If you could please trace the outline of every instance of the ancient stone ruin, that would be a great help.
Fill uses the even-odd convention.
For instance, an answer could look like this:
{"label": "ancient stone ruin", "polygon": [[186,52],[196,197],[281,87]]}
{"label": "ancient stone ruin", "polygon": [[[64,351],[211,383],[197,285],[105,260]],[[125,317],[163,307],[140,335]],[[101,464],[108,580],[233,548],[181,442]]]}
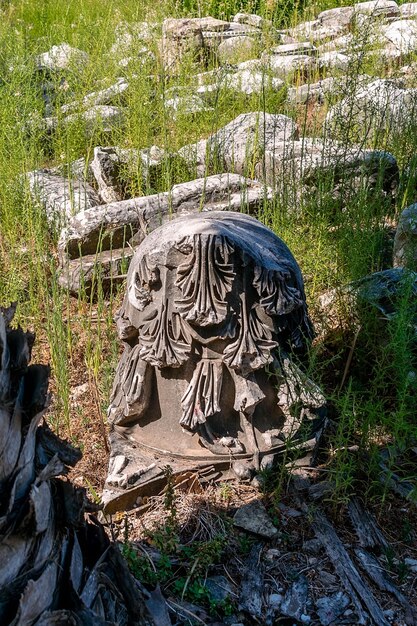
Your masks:
{"label": "ancient stone ruin", "polygon": [[132,507],[141,495],[159,491],[164,481],[163,467],[170,464],[176,475],[195,469],[211,477],[234,469],[236,475],[248,477],[257,469],[269,467],[290,441],[298,438],[300,445],[314,445],[314,430],[319,427],[324,401],[322,394],[298,366],[292,355],[302,354],[312,336],[312,328],[308,315],[301,272],[289,249],[272,231],[250,216],[228,212],[212,212],[179,218],[155,230],[139,245],[129,268],[125,298],[117,320],[118,334],[124,345],[124,352],[117,369],[109,412],[111,425],[111,457],[104,498],[108,512]]}

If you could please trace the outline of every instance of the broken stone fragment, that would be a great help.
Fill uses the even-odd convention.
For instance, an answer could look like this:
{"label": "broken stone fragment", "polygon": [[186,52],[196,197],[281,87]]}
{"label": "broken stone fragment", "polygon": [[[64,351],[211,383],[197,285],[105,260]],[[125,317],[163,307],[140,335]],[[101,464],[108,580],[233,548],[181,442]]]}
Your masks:
{"label": "broken stone fragment", "polygon": [[318,44],[323,41],[339,36],[346,30],[346,26],[334,24],[332,26],[328,25],[323,25],[319,19],[311,21],[304,22],[291,29],[288,31],[290,38],[302,41],[308,40],[313,44]]}
{"label": "broken stone fragment", "polygon": [[371,16],[372,18],[383,17],[395,17],[399,15],[400,11],[397,3],[393,0],[370,0],[365,2],[361,2],[354,5],[354,16],[363,15]]}
{"label": "broken stone fragment", "polygon": [[287,91],[287,100],[292,104],[304,104],[313,100],[320,102],[324,101],[326,94],[331,94],[337,92],[338,88],[338,83],[336,79],[332,77],[323,79],[316,83],[310,83],[301,85],[297,87],[290,87]]}
{"label": "broken stone fragment", "polygon": [[36,170],[26,174],[29,185],[30,192],[33,200],[40,203],[45,211],[47,220],[50,226],[54,228],[63,227],[73,215],[81,211],[87,210],[97,206],[101,203],[97,192],[86,182],[75,179],[69,179],[59,175],[51,173],[47,170]]}
{"label": "broken stone fragment", "polygon": [[317,62],[317,59],[312,55],[301,54],[289,55],[282,55],[274,54],[269,56],[265,55],[262,58],[271,72],[276,76],[282,79],[287,79],[290,74],[297,73],[306,78],[316,68]]}
{"label": "broken stone fragment", "polygon": [[261,155],[265,150],[273,149],[277,142],[288,140],[298,139],[298,127],[292,119],[284,115],[267,113],[261,111],[242,114],[204,140],[184,147],[179,150],[179,154],[186,159],[190,167],[196,165],[198,175],[203,175],[214,168],[243,174],[259,160]]}
{"label": "broken stone fragment", "polygon": [[265,72],[258,72],[247,69],[242,69],[230,76],[223,84],[228,88],[248,95],[260,93],[267,89],[278,91],[284,87],[284,81],[279,78],[270,76]]}
{"label": "broken stone fragment", "polygon": [[179,72],[183,60],[188,59],[196,63],[204,61],[204,43],[201,25],[197,19],[169,19],[164,20],[162,28],[162,47],[163,63],[165,71],[170,74],[175,74]]}
{"label": "broken stone fragment", "polygon": [[111,105],[115,103],[120,104],[120,99],[129,87],[128,82],[123,78],[118,78],[116,83],[107,88],[87,94],[80,103],[76,102],[72,102],[61,106],[61,112],[64,114],[75,112],[81,109],[98,105]]}
{"label": "broken stone fragment", "polygon": [[309,40],[304,42],[300,42],[280,45],[276,46],[271,49],[271,55],[276,56],[287,56],[302,55],[306,55],[317,56],[317,49]]}
{"label": "broken stone fragment", "polygon": [[246,24],[255,28],[259,28],[270,27],[272,26],[272,22],[261,17],[255,14],[250,14],[241,12],[236,14],[233,18],[233,22],[242,24]]}
{"label": "broken stone fragment", "polygon": [[39,69],[56,71],[72,69],[81,69],[88,63],[89,57],[87,53],[81,50],[72,47],[66,43],[62,43],[62,44],[54,46],[47,52],[43,53],[36,57],[36,62]]}
{"label": "broken stone fragment", "polygon": [[246,35],[239,37],[226,39],[218,45],[217,56],[220,64],[236,64],[254,58],[258,56],[259,45],[253,38]]}
{"label": "broken stone fragment", "polygon": [[59,120],[55,117],[48,117],[43,119],[43,125],[46,131],[53,132],[58,128],[59,124],[66,126],[78,122],[82,122],[88,135],[90,135],[97,131],[108,133],[121,126],[125,117],[123,108],[114,106],[96,105],[84,111],[78,113],[73,113]]}
{"label": "broken stone fragment", "polygon": [[131,197],[128,192],[128,178],[141,176],[144,190],[153,190],[161,186],[164,167],[172,168],[177,165],[183,168],[187,166],[178,155],[169,153],[157,146],[139,150],[131,148],[121,148],[117,146],[96,146],[94,150],[94,157],[90,166],[99,189],[99,194],[104,203],[117,202]]}
{"label": "broken stone fragment", "polygon": [[337,619],[341,616],[348,607],[350,603],[349,597],[344,592],[340,591],[330,596],[323,596],[317,599],[316,604],[316,609],[322,626],[329,626],[335,623]]}
{"label": "broken stone fragment", "polygon": [[64,259],[60,264],[60,271],[58,279],[61,286],[73,294],[84,293],[90,293],[93,288],[99,284],[101,290],[105,295],[109,293],[112,287],[124,281],[130,261],[133,255],[133,250],[126,246],[126,247],[100,251],[94,254],[88,255],[73,259]]}
{"label": "broken stone fragment", "polygon": [[387,79],[375,79],[365,85],[361,85],[330,109],[326,118],[326,129],[334,135],[346,135],[344,121],[349,115],[350,138],[363,144],[365,139],[375,133],[380,135],[388,132],[397,133],[407,128],[414,117],[417,105],[417,89],[404,89],[398,85],[396,81]]}
{"label": "broken stone fragment", "polygon": [[272,539],[278,536],[278,529],[273,524],[268,514],[264,505],[259,500],[255,500],[250,503],[239,508],[236,512],[233,519],[235,526],[266,539]]}
{"label": "broken stone fragment", "polygon": [[307,615],[308,587],[308,581],[305,576],[301,575],[289,588],[286,593],[280,609],[282,614],[305,623],[309,621],[302,617]]}
{"label": "broken stone fragment", "polygon": [[318,19],[322,26],[326,27],[330,29],[339,28],[347,28],[351,22],[355,9],[351,6],[344,7],[338,7],[331,9],[323,11],[318,15]]}
{"label": "broken stone fragment", "polygon": [[[263,160],[256,165],[255,171],[259,179],[264,177],[265,182],[273,188],[279,196],[285,199],[290,210],[300,211],[302,197],[306,198],[320,184],[324,191],[326,176],[329,182],[328,192],[332,199],[342,203],[342,209],[349,194],[356,194],[358,190],[366,188],[369,193],[382,190],[390,202],[398,186],[399,175],[398,166],[394,157],[389,153],[379,151],[365,150],[357,146],[347,149],[345,145],[328,139],[312,138],[304,138],[303,140],[288,142],[276,142],[274,150],[265,150]],[[290,187],[297,192],[295,198],[289,195],[288,179],[295,183]]]}
{"label": "broken stone fragment", "polygon": [[411,53],[417,50],[417,24],[415,20],[402,19],[383,26],[380,32],[380,41],[382,45],[389,45],[389,49],[396,51],[403,55]]}
{"label": "broken stone fragment", "polygon": [[402,19],[416,18],[417,16],[417,4],[416,2],[412,2],[410,3],[402,4],[399,8],[400,14]]}

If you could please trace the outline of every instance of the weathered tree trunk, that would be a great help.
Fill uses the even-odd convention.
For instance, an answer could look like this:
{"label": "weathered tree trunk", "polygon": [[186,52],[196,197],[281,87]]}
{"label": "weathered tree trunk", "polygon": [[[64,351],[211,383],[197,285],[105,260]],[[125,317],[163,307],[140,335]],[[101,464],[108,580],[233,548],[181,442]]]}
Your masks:
{"label": "weathered tree trunk", "polygon": [[68,465],[74,465],[80,457],[78,452],[55,436],[42,421],[47,402],[49,367],[40,365],[29,365],[34,336],[9,326],[14,314],[14,307],[0,312],[0,623],[5,626],[100,625],[121,625],[150,624],[141,590],[131,576],[117,546],[110,543],[99,523],[92,517],[86,519],[88,504],[84,490],[75,487],[63,477]]}

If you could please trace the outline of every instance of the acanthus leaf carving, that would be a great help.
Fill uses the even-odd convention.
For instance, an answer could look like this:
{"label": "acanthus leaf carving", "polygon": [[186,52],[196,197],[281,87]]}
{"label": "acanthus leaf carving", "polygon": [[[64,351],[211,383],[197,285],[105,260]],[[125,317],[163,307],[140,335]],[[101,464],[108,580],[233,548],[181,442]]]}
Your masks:
{"label": "acanthus leaf carving", "polygon": [[283,272],[269,269],[255,265],[253,284],[259,296],[259,302],[268,315],[287,315],[291,313],[296,309],[304,305],[304,300],[302,295],[297,287],[292,287],[289,283],[291,277],[289,272]]}
{"label": "acanthus leaf carving", "polygon": [[146,317],[143,321],[139,329],[140,356],[143,360],[160,369],[166,367],[179,367],[188,360],[189,355],[191,351],[191,343],[192,339],[183,321],[177,313],[170,314],[170,306],[167,298],[160,306],[158,310],[154,308]]}
{"label": "acanthus leaf carving", "polygon": [[234,266],[230,259],[233,252],[233,247],[224,236],[198,234],[188,238],[178,244],[178,248],[191,249],[188,259],[178,267],[176,283],[181,292],[181,297],[175,301],[176,308],[184,319],[190,322],[194,322],[201,326],[205,326],[222,323],[227,316],[228,308],[226,296],[232,287],[235,274]]}
{"label": "acanthus leaf carving", "polygon": [[212,416],[220,411],[220,398],[222,382],[222,363],[215,360],[202,359],[196,366],[192,378],[186,391],[181,400],[182,410],[182,415],[179,423],[184,427],[192,431],[196,430],[199,424],[204,424],[208,417]]}
{"label": "acanthus leaf carving", "polygon": [[272,338],[272,332],[266,325],[262,323],[257,314],[256,306],[252,306],[248,312],[246,293],[240,295],[241,301],[241,307],[240,326],[239,333],[236,339],[224,349],[223,358],[224,363],[230,368],[235,370],[243,376],[246,376],[253,371],[261,368],[273,361],[273,357],[272,352],[278,344]]}

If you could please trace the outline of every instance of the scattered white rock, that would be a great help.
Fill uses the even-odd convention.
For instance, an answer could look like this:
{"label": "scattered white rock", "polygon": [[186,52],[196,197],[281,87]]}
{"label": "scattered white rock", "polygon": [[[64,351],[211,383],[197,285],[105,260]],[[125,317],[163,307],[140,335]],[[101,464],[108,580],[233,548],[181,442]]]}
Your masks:
{"label": "scattered white rock", "polygon": [[74,69],[80,69],[88,63],[89,57],[87,53],[81,50],[72,47],[66,43],[62,43],[62,44],[54,46],[48,51],[39,55],[36,59],[36,61],[38,68],[43,70],[45,69],[54,71]]}
{"label": "scattered white rock", "polygon": [[273,150],[276,144],[287,139],[289,141],[298,138],[298,128],[291,118],[280,114],[271,114],[260,111],[242,114],[205,140],[184,147],[178,152],[190,165],[197,164],[197,171],[200,176],[204,175],[214,164],[227,171],[234,171],[238,173],[244,173],[248,166],[258,154],[268,150]]}
{"label": "scattered white rock", "polygon": [[350,120],[349,126],[351,130],[356,129],[357,135],[353,137],[354,140],[363,141],[372,133],[382,133],[396,131],[406,128],[415,115],[417,104],[417,89],[402,89],[396,81],[387,79],[376,79],[365,85],[361,85],[329,110],[326,120],[326,125],[329,130],[338,134],[343,133],[343,127],[346,127],[346,119]]}
{"label": "scattered white rock", "polygon": [[316,65],[316,60],[313,56],[307,55],[280,56],[280,55],[273,54],[267,59],[264,56],[264,60],[267,60],[269,69],[273,73],[278,77],[284,79],[288,78],[289,75],[293,73],[299,73],[307,75],[315,69]]}
{"label": "scattered white rock", "polygon": [[164,20],[162,28],[162,52],[165,71],[171,74],[177,73],[180,69],[181,63],[184,58],[191,59],[197,62],[203,60],[204,54],[204,42],[201,27],[198,20],[194,19],[169,19]]}
{"label": "scattered white rock", "polygon": [[123,93],[125,93],[129,87],[129,83],[123,78],[118,78],[117,82],[109,87],[98,91],[87,94],[80,103],[74,102],[61,106],[61,112],[65,114],[79,110],[81,108],[85,108],[98,105],[111,105],[115,99],[119,100]]}
{"label": "scattered white rock", "polygon": [[416,50],[417,50],[417,22],[413,20],[402,19],[381,27],[381,42],[384,44],[388,43],[393,45],[394,50],[398,50],[402,54],[407,54]]}
{"label": "scattered white rock", "polygon": [[316,609],[322,626],[329,626],[336,622],[337,618],[341,616],[350,604],[350,599],[344,592],[340,591],[332,595],[320,597],[316,602]]}
{"label": "scattered white rock", "polygon": [[361,2],[354,5],[354,12],[355,16],[362,14],[374,18],[382,16],[385,17],[396,17],[401,13],[397,4],[394,0],[371,0],[366,2]]}
{"label": "scattered white rock", "polygon": [[246,24],[255,28],[262,28],[266,26],[272,26],[272,22],[261,17],[255,14],[250,14],[241,12],[236,14],[233,18],[233,22],[242,24]]}
{"label": "scattered white rock", "polygon": [[50,173],[48,170],[36,170],[26,174],[32,198],[44,208],[48,223],[53,227],[63,227],[71,217],[77,213],[97,206],[101,204],[100,198],[97,193],[88,183],[73,179],[69,179],[59,175]]}
{"label": "scattered white rock", "polygon": [[296,620],[303,621],[303,623],[309,623],[310,618],[306,619],[302,617],[306,615],[306,606],[308,598],[308,582],[305,576],[301,575],[289,588],[286,593],[280,609],[283,615],[287,616]]}
{"label": "scattered white rock", "polygon": [[262,91],[267,89],[270,90],[278,91],[283,88],[285,83],[282,79],[268,75],[266,72],[255,72],[248,70],[241,70],[229,76],[231,77],[223,84],[229,88],[248,95],[262,93]]}
{"label": "scattered white rock", "polygon": [[286,56],[303,55],[317,55],[317,49],[310,41],[304,41],[306,42],[301,42],[285,44],[273,47],[271,50],[272,55]]}
{"label": "scattered white rock", "polygon": [[417,573],[417,560],[412,558],[405,558],[404,561],[405,565],[409,568],[411,572],[416,573]]}
{"label": "scattered white rock", "polygon": [[412,18],[416,18],[417,16],[417,2],[410,2],[412,3],[408,3],[400,5],[399,9],[401,17],[402,18],[407,19]]}
{"label": "scattered white rock", "polygon": [[343,54],[337,51],[329,51],[320,55],[317,60],[318,67],[321,69],[330,70],[336,69],[339,70],[347,70],[349,66],[351,59],[350,55]]}
{"label": "scattered white rock", "polygon": [[407,267],[417,272],[417,204],[413,204],[403,210],[400,216],[394,241],[393,258],[393,267]]}
{"label": "scattered white rock", "polygon": [[318,16],[318,21],[325,27],[330,29],[337,28],[348,28],[352,20],[353,15],[355,10],[351,5],[347,7],[338,7],[331,9],[326,10],[321,12]]}
{"label": "scattered white rock", "polygon": [[245,35],[240,37],[226,39],[218,45],[217,56],[220,64],[235,64],[254,58],[258,55],[258,42],[251,37]]}

